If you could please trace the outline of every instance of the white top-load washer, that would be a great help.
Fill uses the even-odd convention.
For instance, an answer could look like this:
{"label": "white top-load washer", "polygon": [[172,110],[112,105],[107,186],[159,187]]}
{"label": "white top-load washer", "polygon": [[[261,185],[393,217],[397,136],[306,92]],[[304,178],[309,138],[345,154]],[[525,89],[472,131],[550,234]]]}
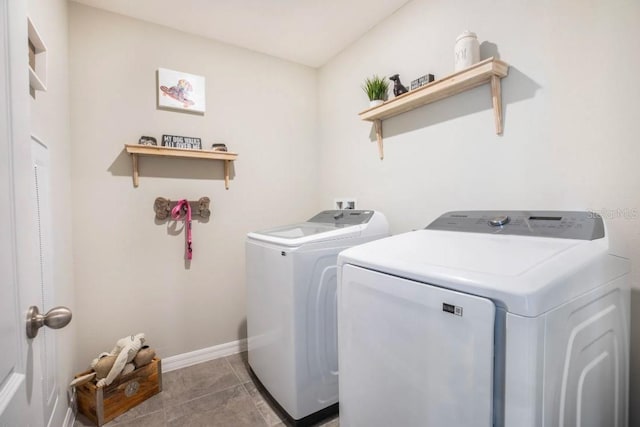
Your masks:
{"label": "white top-load washer", "polygon": [[611,254],[602,217],[590,212],[530,211],[475,211],[445,213],[423,230],[398,235],[346,250],[340,254],[338,296],[340,387],[340,426],[345,427],[379,426],[478,427],[544,427],[561,426],[626,427],[628,423],[629,305],[629,261]]}
{"label": "white top-load washer", "polygon": [[269,393],[293,421],[298,424],[310,423],[337,410],[338,395],[337,322],[336,316],[337,254],[344,249],[389,235],[387,219],[379,212],[368,210],[333,210],[321,212],[305,222],[247,234],[246,250],[248,357],[250,367]]}

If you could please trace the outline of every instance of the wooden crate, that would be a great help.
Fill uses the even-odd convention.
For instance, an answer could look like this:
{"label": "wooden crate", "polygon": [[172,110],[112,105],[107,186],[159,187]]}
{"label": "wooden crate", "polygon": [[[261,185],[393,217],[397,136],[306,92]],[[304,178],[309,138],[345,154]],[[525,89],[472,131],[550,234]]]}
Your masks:
{"label": "wooden crate", "polygon": [[[78,411],[100,426],[110,421],[154,395],[162,391],[162,383],[161,362],[160,358],[154,358],[151,363],[116,379],[111,385],[99,388],[91,381],[76,387]],[[93,372],[88,371],[77,375],[75,378]]]}

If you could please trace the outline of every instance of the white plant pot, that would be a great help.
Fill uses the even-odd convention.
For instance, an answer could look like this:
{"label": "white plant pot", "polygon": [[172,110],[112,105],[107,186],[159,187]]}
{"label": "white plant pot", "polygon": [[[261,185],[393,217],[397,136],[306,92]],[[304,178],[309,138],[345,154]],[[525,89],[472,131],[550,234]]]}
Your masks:
{"label": "white plant pot", "polygon": [[382,100],[372,100],[371,102],[370,100],[369,107],[371,108],[375,107],[385,102]]}

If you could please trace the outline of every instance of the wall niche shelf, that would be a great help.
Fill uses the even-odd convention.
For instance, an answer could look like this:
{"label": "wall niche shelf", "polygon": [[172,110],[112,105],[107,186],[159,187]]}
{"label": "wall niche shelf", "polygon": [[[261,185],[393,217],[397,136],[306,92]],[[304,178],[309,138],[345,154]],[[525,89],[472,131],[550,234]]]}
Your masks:
{"label": "wall niche shelf", "polygon": [[46,61],[47,49],[40,35],[30,18],[27,18],[28,28],[29,71],[29,82],[31,91],[46,91]]}
{"label": "wall niche shelf", "polygon": [[509,65],[501,60],[491,57],[463,70],[454,73],[387,101],[380,105],[364,110],[358,114],[362,120],[374,122],[380,158],[383,159],[383,144],[382,121],[400,114],[471,89],[484,84],[491,84],[491,88],[496,134],[502,134],[503,130],[502,115],[501,86],[501,79],[507,76]]}
{"label": "wall niche shelf", "polygon": [[126,151],[131,155],[133,168],[133,181],[134,187],[138,187],[139,183],[138,156],[155,156],[215,160],[224,161],[225,188],[229,190],[229,175],[230,163],[236,159],[238,154],[230,152],[215,151],[197,150],[183,149],[160,146],[152,146],[133,144],[125,144]]}

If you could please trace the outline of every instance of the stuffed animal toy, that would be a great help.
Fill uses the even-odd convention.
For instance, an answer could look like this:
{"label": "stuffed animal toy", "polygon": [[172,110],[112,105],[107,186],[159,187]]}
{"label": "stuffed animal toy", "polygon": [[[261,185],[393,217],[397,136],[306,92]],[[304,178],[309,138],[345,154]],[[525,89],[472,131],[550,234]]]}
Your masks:
{"label": "stuffed animal toy", "polygon": [[134,358],[133,363],[136,369],[146,365],[150,363],[156,355],[155,350],[151,349],[148,345],[144,345],[138,352]]}
{"label": "stuffed animal toy", "polygon": [[110,353],[101,353],[97,358],[92,361],[91,366],[94,372],[75,379],[69,386],[77,386],[93,379],[97,379],[97,387],[101,387],[109,385],[119,376],[132,372],[138,366],[142,366],[150,362],[155,355],[154,351],[145,346],[146,348],[139,357],[139,364],[135,365],[133,362],[139,352],[143,347],[145,340],[145,335],[141,332],[140,334],[128,336],[117,341],[115,346]]}
{"label": "stuffed animal toy", "polygon": [[[128,363],[132,362],[134,358],[145,342],[145,335],[141,333],[136,335],[132,335],[118,340],[110,355],[117,357],[111,369],[105,378],[100,379],[97,383],[98,388],[106,385],[110,385],[123,370]],[[134,369],[129,368],[131,372]]]}

